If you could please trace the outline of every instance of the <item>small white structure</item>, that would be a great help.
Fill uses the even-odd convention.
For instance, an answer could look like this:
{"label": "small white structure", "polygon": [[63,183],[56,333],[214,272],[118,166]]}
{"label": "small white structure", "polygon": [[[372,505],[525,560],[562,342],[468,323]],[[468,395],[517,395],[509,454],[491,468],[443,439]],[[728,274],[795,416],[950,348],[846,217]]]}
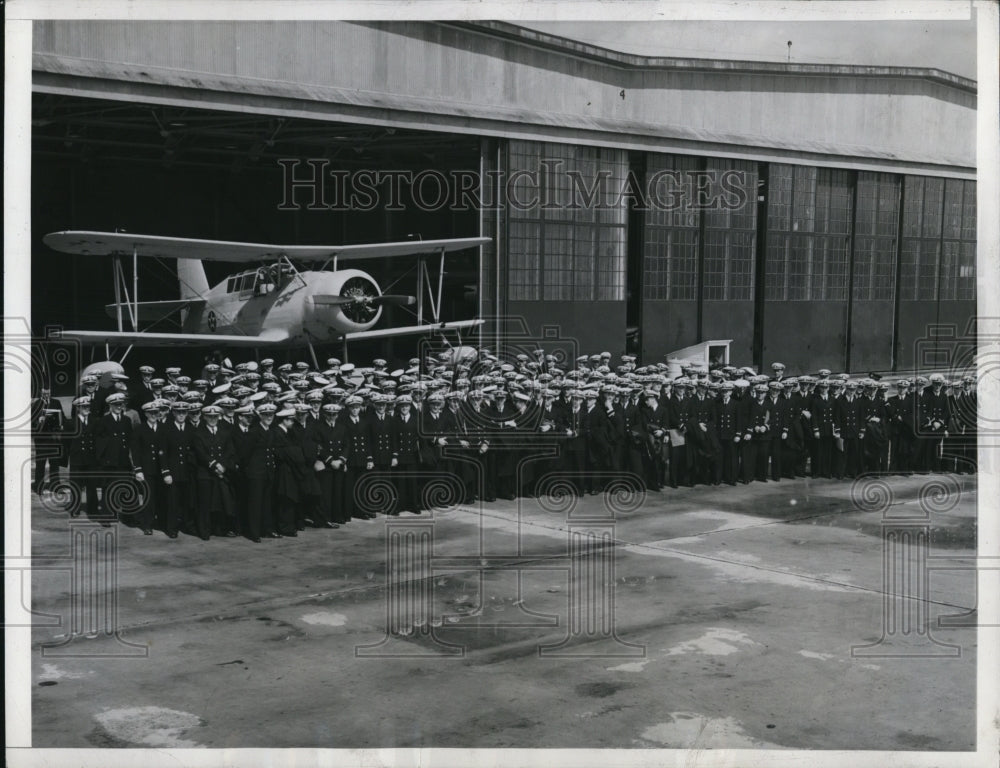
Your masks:
{"label": "small white structure", "polygon": [[722,366],[729,364],[731,339],[727,340],[711,340],[702,342],[667,354],[667,361],[669,368],[668,374],[674,378],[681,375],[681,366],[686,363],[693,364],[708,370],[711,364]]}

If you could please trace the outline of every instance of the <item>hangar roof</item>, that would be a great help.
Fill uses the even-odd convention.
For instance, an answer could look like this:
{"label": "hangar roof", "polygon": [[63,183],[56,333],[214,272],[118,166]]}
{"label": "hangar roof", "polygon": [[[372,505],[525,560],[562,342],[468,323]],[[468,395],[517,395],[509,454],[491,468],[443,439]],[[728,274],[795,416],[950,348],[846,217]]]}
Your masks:
{"label": "hangar roof", "polygon": [[422,131],[517,138],[866,169],[972,177],[975,169],[976,86],[973,81],[934,69],[648,57],[618,52],[499,22],[201,22],[45,21],[35,23],[34,86],[36,93],[82,96],[176,108],[211,108],[269,118],[309,118],[359,126],[361,130]]}

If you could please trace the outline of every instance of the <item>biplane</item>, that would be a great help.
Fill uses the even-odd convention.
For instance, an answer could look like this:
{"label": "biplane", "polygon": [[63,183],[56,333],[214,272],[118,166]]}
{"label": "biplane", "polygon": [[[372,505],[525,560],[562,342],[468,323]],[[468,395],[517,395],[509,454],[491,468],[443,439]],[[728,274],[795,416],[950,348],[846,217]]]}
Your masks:
{"label": "biplane", "polygon": [[[481,318],[442,322],[440,318],[446,255],[486,244],[491,239],[482,237],[351,245],[279,245],[140,235],[120,232],[63,231],[47,234],[42,241],[53,250],[78,255],[112,257],[116,301],[105,308],[117,321],[117,331],[64,330],[61,337],[89,344],[105,344],[110,359],[110,347],[210,345],[222,347],[307,347],[316,361],[314,345],[343,342],[345,355],[349,341],[470,329],[484,323]],[[341,265],[389,257],[417,258],[416,295],[383,294],[375,277],[360,269]],[[177,300],[139,301],[139,258],[176,259],[180,296]],[[415,306],[414,325],[375,328],[386,305]],[[210,287],[202,260],[239,264],[243,269]],[[179,321],[179,332],[157,331],[157,325],[170,317]],[[438,269],[436,287],[428,263],[436,258]],[[131,259],[131,291],[124,261]]]}

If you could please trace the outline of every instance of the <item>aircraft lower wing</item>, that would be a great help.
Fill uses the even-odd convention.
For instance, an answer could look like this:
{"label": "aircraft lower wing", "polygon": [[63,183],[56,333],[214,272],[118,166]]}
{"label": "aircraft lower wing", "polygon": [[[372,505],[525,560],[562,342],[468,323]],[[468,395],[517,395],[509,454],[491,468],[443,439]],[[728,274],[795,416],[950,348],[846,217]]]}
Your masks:
{"label": "aircraft lower wing", "polygon": [[287,341],[289,336],[286,332],[270,331],[258,336],[213,334],[160,333],[146,332],[81,331],[66,330],[61,332],[61,338],[88,344],[132,345],[140,347],[173,347],[196,346],[249,347],[277,345]]}
{"label": "aircraft lower wing", "polygon": [[344,338],[349,341],[384,338],[403,335],[413,335],[451,330],[458,330],[476,327],[482,325],[485,321],[481,319],[456,321],[434,324],[426,324],[347,333]]}
{"label": "aircraft lower wing", "polygon": [[[197,346],[246,347],[280,345],[289,343],[289,335],[286,331],[269,330],[260,335],[254,336],[214,334],[133,332],[63,330],[61,334],[61,339],[77,341],[87,344],[133,345],[139,347],[174,347]],[[348,333],[343,339],[349,341],[386,338],[404,335],[414,335],[477,327],[485,322],[481,319],[467,320],[380,329]]]}

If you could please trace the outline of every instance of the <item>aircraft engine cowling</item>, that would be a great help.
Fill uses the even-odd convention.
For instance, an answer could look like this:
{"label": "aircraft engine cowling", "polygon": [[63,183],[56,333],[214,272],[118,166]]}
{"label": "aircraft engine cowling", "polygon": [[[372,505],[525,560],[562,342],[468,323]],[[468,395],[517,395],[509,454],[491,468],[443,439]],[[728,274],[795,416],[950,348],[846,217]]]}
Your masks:
{"label": "aircraft engine cowling", "polygon": [[368,330],[377,323],[382,313],[382,305],[369,303],[381,295],[381,291],[373,276],[354,268],[329,272],[315,272],[310,275],[310,310],[306,319],[306,327],[315,336],[320,337]]}

